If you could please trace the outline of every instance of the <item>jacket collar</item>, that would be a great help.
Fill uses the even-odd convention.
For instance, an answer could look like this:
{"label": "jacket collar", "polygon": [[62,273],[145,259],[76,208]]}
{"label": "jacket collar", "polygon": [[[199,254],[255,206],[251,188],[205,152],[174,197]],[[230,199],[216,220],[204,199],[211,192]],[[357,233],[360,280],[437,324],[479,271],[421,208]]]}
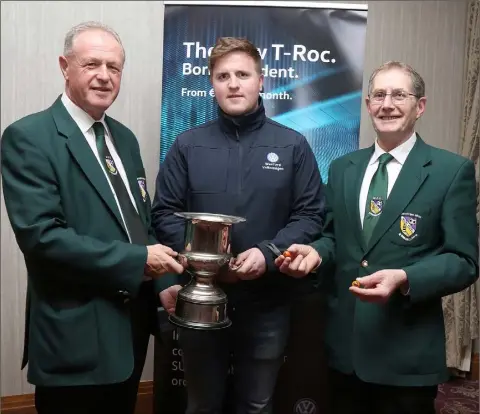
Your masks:
{"label": "jacket collar", "polygon": [[234,117],[227,114],[218,106],[218,119],[221,129],[228,134],[236,135],[237,131],[239,133],[249,132],[258,129],[265,123],[266,117],[262,98],[259,97],[257,109],[247,114]]}
{"label": "jacket collar", "polygon": [[[79,126],[72,117],[64,105],[60,96],[51,107],[51,111],[59,136],[66,138],[66,145],[72,156],[94,188],[112,212],[119,224],[124,230],[127,236],[127,231],[124,226],[117,204],[101,166],[95,156]],[[123,137],[122,130],[116,126],[115,122],[106,115],[104,119],[108,126],[109,130],[115,138],[116,148],[125,170],[127,177],[129,180],[130,189],[135,198],[140,215],[145,220],[144,214],[141,208],[141,197],[134,164],[131,157],[130,150]]]}

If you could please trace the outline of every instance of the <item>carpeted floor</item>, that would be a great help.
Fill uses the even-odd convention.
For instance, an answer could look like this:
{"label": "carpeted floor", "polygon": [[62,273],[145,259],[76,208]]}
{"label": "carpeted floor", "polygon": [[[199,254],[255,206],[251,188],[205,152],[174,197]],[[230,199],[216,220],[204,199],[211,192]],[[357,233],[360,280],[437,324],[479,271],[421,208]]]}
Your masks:
{"label": "carpeted floor", "polygon": [[468,380],[459,378],[455,378],[448,382],[439,386],[436,402],[436,414],[479,414],[479,381]]}

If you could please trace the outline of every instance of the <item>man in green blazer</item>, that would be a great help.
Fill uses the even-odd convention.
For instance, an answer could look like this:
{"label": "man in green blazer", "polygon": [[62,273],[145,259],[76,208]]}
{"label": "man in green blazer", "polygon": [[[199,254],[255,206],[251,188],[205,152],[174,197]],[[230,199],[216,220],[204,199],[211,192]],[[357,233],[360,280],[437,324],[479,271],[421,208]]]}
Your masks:
{"label": "man in green blazer", "polygon": [[152,282],[167,272],[182,273],[185,267],[175,259],[177,252],[157,243],[150,225],[150,202],[138,143],[131,130],[104,114],[118,95],[125,56],[120,39],[113,30],[99,23],[89,22],[74,27],[66,34],[64,54],[58,59],[65,81],[65,91],[48,110],[24,117],[6,128],[2,136],[1,153],[4,197],[9,218],[19,246],[24,255],[28,276],[24,357],[22,368],[28,363],[28,381],[36,386],[35,401],[38,414],[133,414],[138,386],[144,363],[149,339],[156,322],[156,300]]}
{"label": "man in green blazer", "polygon": [[415,131],[415,124],[424,112],[426,103],[424,81],[413,68],[400,62],[388,62],[373,72],[370,80],[366,104],[378,138],[373,146],[345,155],[331,163],[327,188],[327,218],[322,238],[309,245],[294,245],[289,247],[292,258],[281,256],[275,261],[281,271],[294,277],[302,277],[316,269],[327,293],[327,324],[325,338],[330,374],[332,413],[345,414],[435,413],[434,403],[438,384],[448,380],[445,356],[445,340],[441,297],[465,289],[478,278],[478,242],[476,216],[476,188],[474,164],[461,156],[427,145]]}

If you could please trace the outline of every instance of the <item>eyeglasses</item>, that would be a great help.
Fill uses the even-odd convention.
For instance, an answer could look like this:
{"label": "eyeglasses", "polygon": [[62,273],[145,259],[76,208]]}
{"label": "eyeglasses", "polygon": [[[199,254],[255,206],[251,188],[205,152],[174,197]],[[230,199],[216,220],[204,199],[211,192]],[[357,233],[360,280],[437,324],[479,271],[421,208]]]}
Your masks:
{"label": "eyeglasses", "polygon": [[387,95],[390,95],[392,100],[396,104],[404,104],[409,97],[412,96],[418,98],[418,96],[412,93],[400,89],[398,90],[394,90],[389,93],[381,90],[375,91],[369,96],[372,102],[373,103],[378,104],[383,103]]}

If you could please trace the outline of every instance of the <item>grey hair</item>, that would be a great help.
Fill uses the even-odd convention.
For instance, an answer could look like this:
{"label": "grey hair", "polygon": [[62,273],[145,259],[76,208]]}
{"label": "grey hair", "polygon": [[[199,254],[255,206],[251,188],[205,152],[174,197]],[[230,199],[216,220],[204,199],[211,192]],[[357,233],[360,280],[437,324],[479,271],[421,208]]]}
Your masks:
{"label": "grey hair", "polygon": [[73,43],[76,37],[80,34],[86,31],[93,30],[101,30],[108,33],[112,35],[122,48],[123,54],[125,60],[125,51],[122,43],[120,37],[117,32],[110,27],[102,23],[94,21],[87,21],[79,24],[71,28],[67,33],[65,37],[64,44],[64,56],[68,56],[72,53]]}
{"label": "grey hair", "polygon": [[398,69],[402,70],[410,76],[412,83],[413,88],[413,92],[417,98],[425,97],[425,83],[423,79],[418,72],[409,65],[405,63],[398,61],[389,61],[386,62],[376,69],[375,69],[370,77],[368,87],[368,91],[369,95],[372,91],[372,88],[375,77],[377,76],[379,72],[391,69]]}

